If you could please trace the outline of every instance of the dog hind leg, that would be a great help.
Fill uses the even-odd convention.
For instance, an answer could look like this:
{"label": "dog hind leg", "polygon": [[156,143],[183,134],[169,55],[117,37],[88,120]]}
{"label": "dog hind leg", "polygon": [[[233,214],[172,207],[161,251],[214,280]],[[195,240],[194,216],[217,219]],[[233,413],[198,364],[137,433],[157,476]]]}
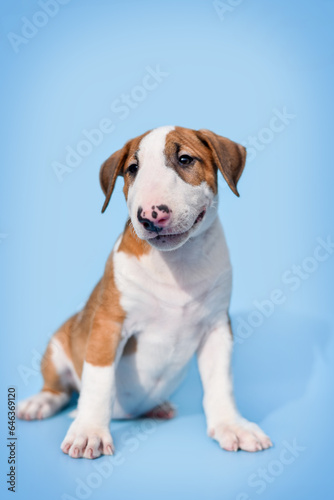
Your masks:
{"label": "dog hind leg", "polygon": [[75,318],[76,317],[72,317],[62,326],[50,340],[44,355],[41,365],[41,369],[44,380],[44,384],[42,390],[38,393],[18,403],[17,412],[18,418],[28,420],[41,419],[49,417],[55,414],[69,402],[72,393],[74,389],[79,390],[78,384],[78,378],[75,372],[70,356],[70,337],[71,327]]}

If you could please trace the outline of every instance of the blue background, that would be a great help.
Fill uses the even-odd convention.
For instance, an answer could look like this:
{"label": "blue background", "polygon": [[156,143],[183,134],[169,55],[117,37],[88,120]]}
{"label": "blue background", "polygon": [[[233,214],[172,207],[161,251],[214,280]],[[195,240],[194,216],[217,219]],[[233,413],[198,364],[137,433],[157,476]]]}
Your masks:
{"label": "blue background", "polygon": [[[17,499],[38,498],[154,498],[267,499],[323,497],[330,492],[332,455],[333,369],[333,253],[321,262],[310,261],[320,238],[334,237],[332,192],[333,178],[333,28],[334,2],[328,0],[310,1],[225,1],[226,11],[218,15],[213,1],[70,1],[15,50],[8,37],[10,32],[20,35],[25,18],[45,22],[35,14],[41,9],[37,1],[1,2],[2,108],[1,220],[0,227],[2,331],[1,368],[1,498],[11,498],[4,481],[8,470],[6,444],[7,431],[6,404],[7,386],[16,386],[19,400],[40,389],[39,359],[52,332],[84,302],[102,273],[107,256],[126,219],[126,211],[120,179],[106,215],[99,213],[104,199],[98,183],[99,165],[130,138],[156,126],[174,124],[196,129],[207,128],[250,146],[250,136],[257,138],[258,149],[250,158],[239,185],[239,200],[221,183],[220,211],[235,271],[231,312],[237,338],[233,363],[236,399],[243,415],[258,422],[274,441],[274,448],[257,454],[224,452],[207,436],[201,402],[202,392],[195,362],[191,365],[188,378],[172,399],[178,407],[178,417],[169,422],[135,421],[111,423],[117,455],[93,461],[71,460],[58,449],[70,422],[67,411],[42,422],[17,422]],[[113,121],[114,130],[59,182],[53,168],[54,162],[64,163],[67,147],[77,148],[85,130],[95,129],[104,117]],[[166,75],[124,119],[109,107],[124,94],[131,94],[151,68],[158,66]],[[254,301],[268,300],[276,288],[280,289],[285,302],[271,307],[267,317],[255,313]],[[280,132],[267,132],[274,114],[285,109],[290,116]],[[291,278],[293,265],[310,267],[293,289]],[[299,448],[288,464],[282,462],[282,451],[296,442]],[[237,337],[242,318],[248,325],[258,317],[258,325],[248,328],[246,338]],[[266,478],[254,485],[264,468]],[[104,475],[95,468],[104,464]]]}

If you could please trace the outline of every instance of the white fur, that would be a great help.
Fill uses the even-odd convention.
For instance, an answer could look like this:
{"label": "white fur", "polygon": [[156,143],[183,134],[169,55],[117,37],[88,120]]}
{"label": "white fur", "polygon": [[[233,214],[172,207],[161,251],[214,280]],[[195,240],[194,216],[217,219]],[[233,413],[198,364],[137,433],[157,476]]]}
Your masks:
{"label": "white fur", "polygon": [[[230,367],[232,340],[228,316],[231,287],[231,267],[224,235],[217,213],[217,198],[205,182],[197,186],[186,184],[166,162],[164,152],[166,136],[174,127],[164,127],[154,130],[143,138],[138,150],[139,168],[135,181],[128,192],[128,207],[132,223],[138,236],[149,240],[152,245],[150,252],[138,258],[118,250],[120,239],[116,242],[113,255],[115,281],[121,297],[121,305],[126,314],[120,343],[114,364],[107,367],[97,367],[85,362],[77,416],[70,428],[62,444],[63,451],[73,457],[93,458],[103,453],[111,455],[113,448],[109,427],[110,418],[127,418],[143,414],[166,401],[179,384],[192,356],[197,353],[200,373],[204,390],[204,405],[208,426],[208,433],[217,440],[222,447],[228,450],[242,449],[252,451],[269,447],[271,442],[258,426],[243,419],[239,414],[234,403]],[[155,236],[145,231],[137,219],[138,206],[150,206],[166,204],[173,212],[165,234],[183,234],[167,245],[152,241]],[[131,354],[123,355],[124,344],[133,334],[137,339],[137,350]],[[59,372],[66,373],[60,350],[55,359]],[[205,218],[193,224],[205,207]]]}
{"label": "white fur", "polygon": [[271,446],[271,441],[256,424],[249,422],[241,417],[238,412],[233,397],[233,388],[230,370],[230,361],[232,350],[232,334],[227,315],[222,315],[221,320],[203,338],[198,351],[198,363],[204,391],[203,404],[207,420],[208,434],[219,442],[222,448],[235,451],[239,448],[249,451],[258,451]]}
{"label": "white fur", "polygon": [[78,458],[84,456],[86,458],[96,458],[102,454],[113,454],[113,444],[109,429],[109,424],[111,417],[112,404],[115,396],[115,366],[98,367],[84,361],[82,379],[82,387],[79,400],[77,416],[71,425],[64,440],[61,445],[61,449],[74,458]]}
{"label": "white fur", "polygon": [[[167,250],[179,248],[190,238],[203,232],[213,220],[216,214],[217,200],[208,185],[204,182],[197,186],[189,184],[178,175],[173,168],[167,166],[164,152],[167,134],[175,128],[169,126],[159,128],[152,131],[143,138],[139,146],[138,154],[139,168],[135,181],[129,188],[127,203],[130,216],[133,226],[139,238],[147,239],[160,250]],[[148,207],[157,206],[162,204],[167,205],[171,210],[171,224],[160,234],[180,234],[180,237],[170,241],[164,241],[162,236],[157,242],[155,233],[149,234],[137,220],[137,213],[138,207]],[[194,228],[194,222],[204,207],[207,211],[204,224],[199,224]]]}
{"label": "white fur", "polygon": [[121,292],[121,304],[127,315],[123,329],[125,338],[135,334],[138,340],[137,351],[131,356],[122,356],[116,372],[116,383],[117,391],[114,417],[119,418],[141,415],[168,398],[179,384],[187,365],[193,354],[197,351],[200,373],[204,390],[204,408],[207,418],[208,434],[217,440],[224,449],[231,450],[241,448],[248,451],[257,451],[271,446],[270,440],[259,427],[240,417],[235,405],[230,370],[230,362],[232,347],[232,336],[227,312],[229,304],[231,287],[231,269],[227,247],[220,222],[217,217],[208,229],[195,238],[191,238],[179,249],[167,252],[161,252],[155,249],[138,259],[118,251],[114,257],[115,277],[118,288]]}
{"label": "white fur", "polygon": [[26,399],[19,402],[17,409],[17,416],[22,419],[28,420],[41,419],[47,418],[53,415],[69,402],[70,396],[65,393],[56,394],[46,391],[42,391]]}
{"label": "white fur", "polygon": [[206,232],[188,241],[179,249],[168,252],[161,252],[155,249],[138,259],[117,251],[114,256],[115,277],[117,286],[121,293],[121,304],[126,313],[126,318],[123,329],[125,338],[137,334],[137,351],[133,356],[122,356],[116,372],[116,379],[118,390],[115,408],[117,417],[128,414],[140,415],[169,397],[181,380],[188,362],[199,347],[202,338],[219,319],[222,311],[227,312],[230,296],[231,271],[227,249],[222,229],[217,217],[214,222]]}
{"label": "white fur", "polygon": [[[116,243],[113,256],[115,281],[121,297],[121,305],[126,314],[122,332],[122,342],[118,349],[116,361],[111,367],[99,368],[85,364],[77,419],[76,417],[61,448],[70,447],[70,456],[86,456],[81,444],[88,440],[92,429],[97,429],[110,442],[111,437],[107,432],[110,418],[127,418],[144,414],[165,401],[179,385],[191,357],[197,352],[200,372],[204,390],[204,404],[209,434],[217,440],[223,448],[230,450],[240,448],[253,452],[270,446],[270,440],[257,426],[246,421],[239,414],[234,403],[230,367],[232,340],[228,317],[231,288],[231,267],[223,230],[217,216],[217,198],[205,182],[196,187],[186,183],[166,163],[164,152],[166,136],[174,127],[161,127],[146,135],[140,143],[138,153],[139,169],[134,182],[129,190],[127,203],[132,223],[138,236],[148,240],[153,246],[150,252],[138,258],[118,250],[119,239]],[[150,206],[166,204],[173,212],[165,234],[185,233],[165,248],[151,239],[155,236],[147,233],[137,219],[138,207]],[[130,355],[122,355],[125,341],[133,335],[137,337],[137,351]],[[203,220],[194,226],[194,222],[204,206],[206,211]],[[75,447],[81,451],[74,453]]]}

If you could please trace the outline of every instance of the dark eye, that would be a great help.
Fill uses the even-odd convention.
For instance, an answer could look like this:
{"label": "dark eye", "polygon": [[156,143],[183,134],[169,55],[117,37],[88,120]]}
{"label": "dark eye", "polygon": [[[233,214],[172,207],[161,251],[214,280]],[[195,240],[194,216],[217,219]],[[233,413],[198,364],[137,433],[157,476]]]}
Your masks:
{"label": "dark eye", "polygon": [[185,165],[189,165],[193,160],[193,158],[188,155],[181,155],[178,160],[180,164]]}
{"label": "dark eye", "polygon": [[127,172],[129,172],[131,174],[136,174],[138,169],[138,165],[136,164],[132,164],[127,168]]}

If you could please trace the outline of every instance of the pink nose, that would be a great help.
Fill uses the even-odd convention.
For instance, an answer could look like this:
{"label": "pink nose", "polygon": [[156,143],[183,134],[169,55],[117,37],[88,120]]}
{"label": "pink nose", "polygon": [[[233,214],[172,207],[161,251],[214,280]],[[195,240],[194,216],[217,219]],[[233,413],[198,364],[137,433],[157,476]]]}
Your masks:
{"label": "pink nose", "polygon": [[153,205],[142,208],[143,207],[138,207],[137,216],[139,221],[147,231],[158,232],[168,225],[171,218],[171,211],[167,205],[161,204],[159,205]]}

